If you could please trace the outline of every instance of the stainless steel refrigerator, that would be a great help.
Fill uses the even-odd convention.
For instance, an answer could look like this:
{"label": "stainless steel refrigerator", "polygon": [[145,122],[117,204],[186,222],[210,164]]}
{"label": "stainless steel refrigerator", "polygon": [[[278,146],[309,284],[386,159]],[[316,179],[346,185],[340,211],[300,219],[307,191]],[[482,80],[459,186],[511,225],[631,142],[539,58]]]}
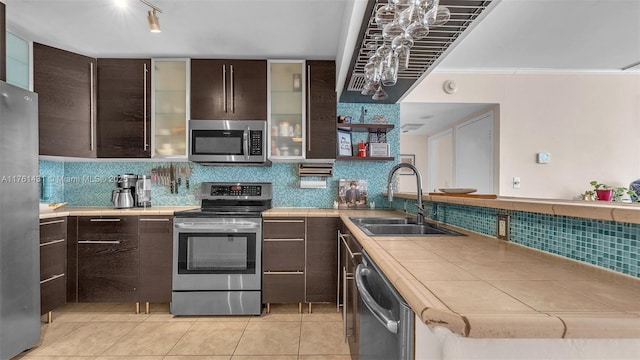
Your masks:
{"label": "stainless steel refrigerator", "polygon": [[38,140],[38,107],[37,94],[0,81],[0,360],[8,359],[33,346],[40,340],[39,234]]}

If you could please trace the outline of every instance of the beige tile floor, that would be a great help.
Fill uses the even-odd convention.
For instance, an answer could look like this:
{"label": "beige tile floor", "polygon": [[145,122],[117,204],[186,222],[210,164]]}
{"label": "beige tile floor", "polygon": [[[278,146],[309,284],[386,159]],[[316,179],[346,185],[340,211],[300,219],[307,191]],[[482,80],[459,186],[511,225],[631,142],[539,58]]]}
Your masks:
{"label": "beige tile floor", "polygon": [[258,316],[236,316],[174,317],[169,312],[168,304],[151,304],[151,314],[134,314],[134,304],[69,304],[53,312],[53,321],[50,325],[43,322],[41,339],[38,345],[13,359],[52,360],[68,359],[73,360],[205,360],[350,360],[348,346],[343,342],[341,316],[336,311],[335,304],[314,305],[312,313],[298,314],[298,305],[272,305],[270,314]]}

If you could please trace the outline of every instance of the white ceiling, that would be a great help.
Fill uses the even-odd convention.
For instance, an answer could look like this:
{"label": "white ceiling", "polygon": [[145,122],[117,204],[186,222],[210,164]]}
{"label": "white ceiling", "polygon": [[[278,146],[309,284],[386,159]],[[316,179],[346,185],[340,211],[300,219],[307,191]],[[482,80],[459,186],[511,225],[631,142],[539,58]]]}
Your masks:
{"label": "white ceiling", "polygon": [[[341,48],[347,33],[359,31],[360,19],[351,19],[354,8],[364,9],[362,0],[149,0],[164,11],[159,15],[162,33],[153,34],[148,31],[146,13],[150,8],[137,0],[126,0],[127,9],[116,8],[116,0],[2,0],[6,5],[8,30],[24,38],[95,57],[180,57],[342,59]],[[560,71],[617,71],[640,60],[640,0],[502,0],[437,66],[435,71],[515,71],[525,69]],[[446,121],[457,121],[488,106],[484,104],[470,104],[451,107],[445,104],[402,104],[401,123],[426,123],[416,134],[441,128]]]}

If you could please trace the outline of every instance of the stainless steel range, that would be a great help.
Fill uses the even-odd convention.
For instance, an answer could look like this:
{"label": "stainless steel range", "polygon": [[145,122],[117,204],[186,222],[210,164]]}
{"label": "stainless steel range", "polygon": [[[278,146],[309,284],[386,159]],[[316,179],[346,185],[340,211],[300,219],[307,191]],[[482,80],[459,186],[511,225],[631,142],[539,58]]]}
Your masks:
{"label": "stainless steel range", "polygon": [[259,315],[261,311],[261,289],[262,211],[271,208],[272,188],[271,183],[202,183],[201,188],[202,200],[200,209],[176,212],[174,216],[173,272],[171,313],[175,315]]}

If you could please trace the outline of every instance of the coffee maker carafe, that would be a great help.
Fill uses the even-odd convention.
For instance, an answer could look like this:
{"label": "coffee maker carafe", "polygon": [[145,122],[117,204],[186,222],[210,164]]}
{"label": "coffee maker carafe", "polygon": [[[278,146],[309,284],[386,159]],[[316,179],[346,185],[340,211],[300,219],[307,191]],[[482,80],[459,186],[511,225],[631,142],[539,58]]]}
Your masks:
{"label": "coffee maker carafe", "polygon": [[147,175],[140,175],[137,179],[135,187],[135,192],[134,196],[135,200],[135,207],[151,207],[151,177]]}
{"label": "coffee maker carafe", "polygon": [[118,175],[116,178],[116,188],[112,192],[112,202],[115,208],[131,208],[135,206],[134,196],[135,184],[137,179],[137,175],[129,174],[125,174],[123,175]]}

